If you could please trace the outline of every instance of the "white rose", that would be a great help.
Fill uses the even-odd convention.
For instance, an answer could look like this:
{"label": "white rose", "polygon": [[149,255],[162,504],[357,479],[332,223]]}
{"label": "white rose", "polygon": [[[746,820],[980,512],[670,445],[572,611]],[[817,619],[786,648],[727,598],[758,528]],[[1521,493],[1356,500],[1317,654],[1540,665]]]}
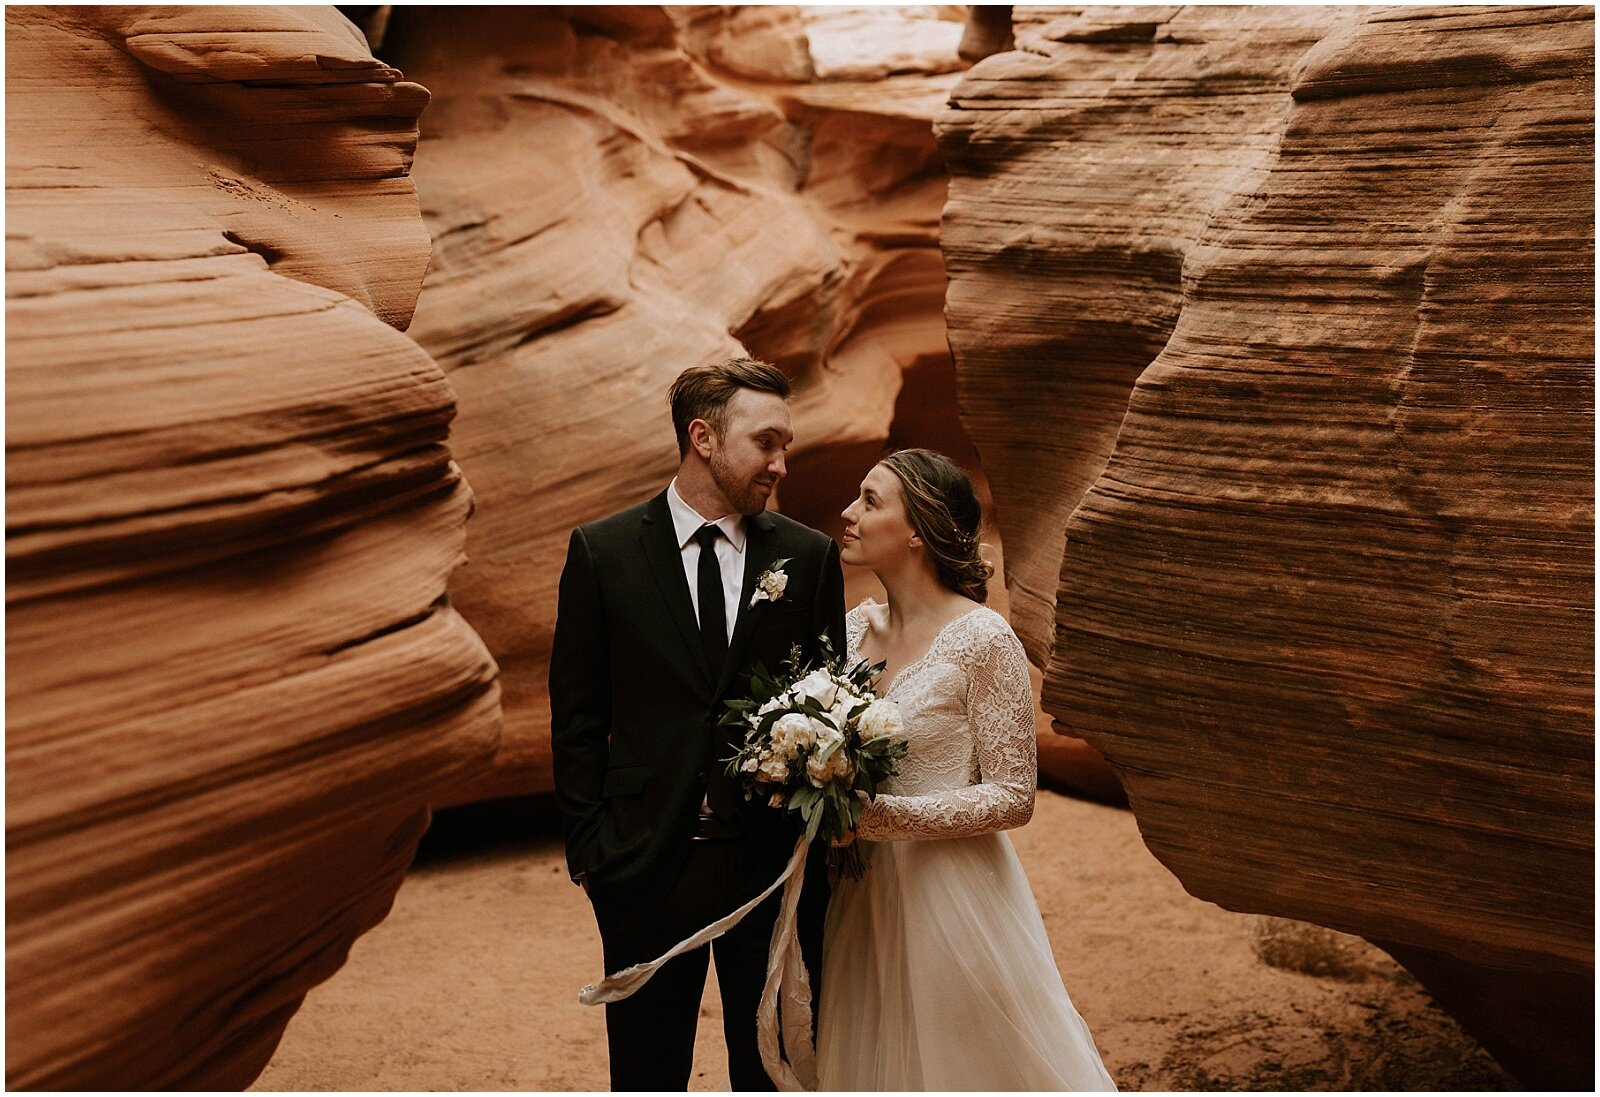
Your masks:
{"label": "white rose", "polygon": [[814,721],[806,715],[797,713],[790,713],[776,720],[773,726],[773,739],[809,746],[815,741]]}
{"label": "white rose", "polygon": [[751,607],[765,600],[774,602],[781,598],[786,589],[788,578],[781,566],[788,560],[779,560],[758,578],[758,588],[752,596],[749,603]]}
{"label": "white rose", "polygon": [[841,690],[840,695],[834,705],[830,708],[828,715],[835,727],[842,728],[846,725],[851,708],[857,703]]}
{"label": "white rose", "polygon": [[812,718],[812,724],[816,739],[815,744],[819,753],[825,753],[830,749],[843,743],[844,739],[843,731],[825,722]]}
{"label": "white rose", "polygon": [[787,758],[793,758],[801,747],[810,747],[816,740],[815,721],[801,713],[793,712],[786,716],[780,716],[773,726],[773,744],[782,744],[782,751]]}
{"label": "white rose", "polygon": [[898,736],[903,730],[903,719],[897,702],[885,700],[879,700],[874,702],[858,717],[858,730],[863,740],[872,739],[888,736]]}
{"label": "white rose", "polygon": [[810,777],[812,784],[820,788],[835,777],[849,780],[857,774],[843,750],[836,750],[825,758],[813,758],[805,764],[806,777]]}
{"label": "white rose", "polygon": [[854,777],[854,769],[850,762],[847,752],[841,748],[830,751],[820,751],[809,759],[806,765],[807,775],[813,785],[820,788],[833,778],[838,777],[848,780]]}
{"label": "white rose", "polygon": [[757,711],[757,716],[763,716],[780,708],[786,707],[783,697],[781,695],[770,699],[761,705]]}
{"label": "white rose", "polygon": [[827,783],[831,770],[829,760],[818,756],[813,756],[806,762],[806,771],[811,784],[816,787],[821,788]]}
{"label": "white rose", "polygon": [[744,761],[740,768],[741,772],[748,773],[752,773],[758,770],[760,763],[756,757],[751,756]]}
{"label": "white rose", "polygon": [[786,782],[789,778],[789,768],[788,761],[782,758],[773,757],[763,761],[758,770],[759,774],[765,779],[776,782]]}
{"label": "white rose", "polygon": [[825,670],[820,668],[811,672],[794,685],[792,689],[797,695],[811,698],[824,708],[831,708],[835,702],[839,690],[831,675]]}

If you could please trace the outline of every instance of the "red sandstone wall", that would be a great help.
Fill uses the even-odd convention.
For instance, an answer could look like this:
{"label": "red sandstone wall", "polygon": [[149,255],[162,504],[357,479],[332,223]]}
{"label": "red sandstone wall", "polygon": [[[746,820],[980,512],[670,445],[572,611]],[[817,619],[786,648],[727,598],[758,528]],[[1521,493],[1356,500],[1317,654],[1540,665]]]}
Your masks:
{"label": "red sandstone wall", "polygon": [[440,368],[405,335],[430,248],[407,173],[427,92],[371,56],[356,30],[330,9],[31,8],[6,9],[7,171],[7,744],[7,1085],[16,1089],[237,1088],[256,1077],[305,991],[339,967],[352,940],[385,915],[442,786],[486,761],[496,746],[499,705],[492,658],[443,595],[461,554],[471,495],[445,444],[454,398]]}
{"label": "red sandstone wall", "polygon": [[1006,530],[1016,620],[1032,654],[1050,661],[1043,702],[1063,729],[1102,749],[1123,778],[1147,843],[1194,894],[1226,906],[1308,920],[1378,939],[1408,959],[1526,1082],[1571,1084],[1589,1073],[1593,926],[1593,9],[1030,9],[1019,47],[974,67],[938,124],[953,178],[944,238],[963,418],[985,463]]}
{"label": "red sandstone wall", "polygon": [[[960,23],[893,11],[805,15],[795,8],[395,10],[382,52],[435,97],[423,120],[415,179],[435,251],[410,333],[447,371],[461,403],[451,442],[479,497],[468,537],[469,564],[452,579],[453,604],[480,630],[503,670],[506,726],[493,772],[460,788],[458,800],[549,789],[547,663],[559,573],[571,527],[641,500],[663,487],[678,463],[664,393],[681,369],[746,350],[780,364],[796,381],[796,443],[778,505],[789,515],[832,532],[864,473],[886,446],[931,445],[977,464],[956,415],[943,312],[945,280],[936,236],[947,187],[931,124],[957,77]],[[852,596],[868,593],[871,577],[852,576]],[[862,19],[879,27],[862,38]]]}

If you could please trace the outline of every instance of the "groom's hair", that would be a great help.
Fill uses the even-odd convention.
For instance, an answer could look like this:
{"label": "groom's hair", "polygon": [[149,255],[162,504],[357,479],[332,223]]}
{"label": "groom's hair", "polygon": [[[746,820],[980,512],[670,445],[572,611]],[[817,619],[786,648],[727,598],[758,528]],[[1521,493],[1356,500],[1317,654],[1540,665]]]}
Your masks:
{"label": "groom's hair", "polygon": [[703,419],[711,425],[719,438],[725,437],[728,425],[727,407],[734,394],[740,389],[771,393],[787,400],[791,394],[790,382],[783,372],[770,364],[752,358],[734,357],[717,364],[691,367],[681,373],[670,388],[668,397],[681,460],[686,455],[689,445],[689,426],[696,419]]}

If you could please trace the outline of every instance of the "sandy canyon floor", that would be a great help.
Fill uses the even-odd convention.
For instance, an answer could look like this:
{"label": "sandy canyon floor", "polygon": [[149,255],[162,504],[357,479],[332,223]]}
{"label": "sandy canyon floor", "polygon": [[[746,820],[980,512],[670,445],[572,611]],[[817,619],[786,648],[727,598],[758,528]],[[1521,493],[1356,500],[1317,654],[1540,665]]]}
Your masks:
{"label": "sandy canyon floor", "polygon": [[[1065,982],[1120,1087],[1128,1090],[1265,1089],[1503,1090],[1517,1087],[1400,968],[1365,942],[1318,933],[1281,949],[1302,959],[1337,953],[1338,977],[1309,975],[1263,963],[1259,941],[1268,922],[1196,900],[1145,850],[1130,812],[1041,791],[1033,821],[1012,836],[1033,884]],[[387,920],[356,943],[343,970],[310,994],[254,1090],[602,1090],[608,1086],[603,1011],[578,1004],[577,990],[600,975],[600,946],[586,900],[566,879],[554,820],[512,808],[462,824],[445,815],[407,879]],[[719,1090],[726,1076],[714,984],[704,998],[692,1090]]]}

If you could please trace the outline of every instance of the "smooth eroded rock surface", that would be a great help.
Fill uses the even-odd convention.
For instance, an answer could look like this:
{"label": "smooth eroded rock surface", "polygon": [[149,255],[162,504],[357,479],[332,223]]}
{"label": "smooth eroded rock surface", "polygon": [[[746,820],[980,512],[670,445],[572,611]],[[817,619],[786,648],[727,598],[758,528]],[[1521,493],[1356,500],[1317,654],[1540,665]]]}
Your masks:
{"label": "smooth eroded rock surface", "polygon": [[1267,912],[1364,935],[1417,962],[1418,972],[1527,1084],[1580,1085],[1592,1072],[1592,1044],[1580,1038],[1593,963],[1593,9],[1172,8],[1028,9],[1015,51],[979,63],[939,122],[953,177],[945,242],[963,416],[988,471],[1005,530],[1017,625],[1035,659],[1050,658],[1043,702],[1062,728],[1101,749],[1121,774],[1148,844],[1194,894],[1234,909]]}
{"label": "smooth eroded rock surface", "polygon": [[7,12],[7,898],[7,1086],[20,1089],[239,1088],[257,1075],[305,991],[338,968],[352,940],[384,917],[442,785],[487,760],[497,741],[498,695],[492,658],[443,595],[461,554],[471,496],[445,445],[454,397],[439,367],[404,334],[430,250],[407,173],[427,92],[369,54],[359,32],[330,8],[9,8]]}
{"label": "smooth eroded rock surface", "polygon": [[[778,505],[789,516],[833,532],[863,473],[887,446],[930,445],[977,463],[953,409],[953,375],[944,329],[944,274],[936,236],[947,187],[931,124],[955,82],[961,22],[896,11],[817,14],[789,8],[395,9],[382,52],[435,97],[422,121],[415,180],[435,249],[410,333],[447,371],[461,401],[451,443],[480,500],[467,540],[470,562],[450,584],[455,605],[482,633],[504,672],[506,729],[492,775],[462,786],[461,801],[550,788],[546,675],[559,575],[571,527],[650,497],[678,465],[665,391],[682,369],[745,351],[781,365],[795,381],[796,440]],[[844,49],[874,18],[905,39],[901,52],[872,68]]]}

